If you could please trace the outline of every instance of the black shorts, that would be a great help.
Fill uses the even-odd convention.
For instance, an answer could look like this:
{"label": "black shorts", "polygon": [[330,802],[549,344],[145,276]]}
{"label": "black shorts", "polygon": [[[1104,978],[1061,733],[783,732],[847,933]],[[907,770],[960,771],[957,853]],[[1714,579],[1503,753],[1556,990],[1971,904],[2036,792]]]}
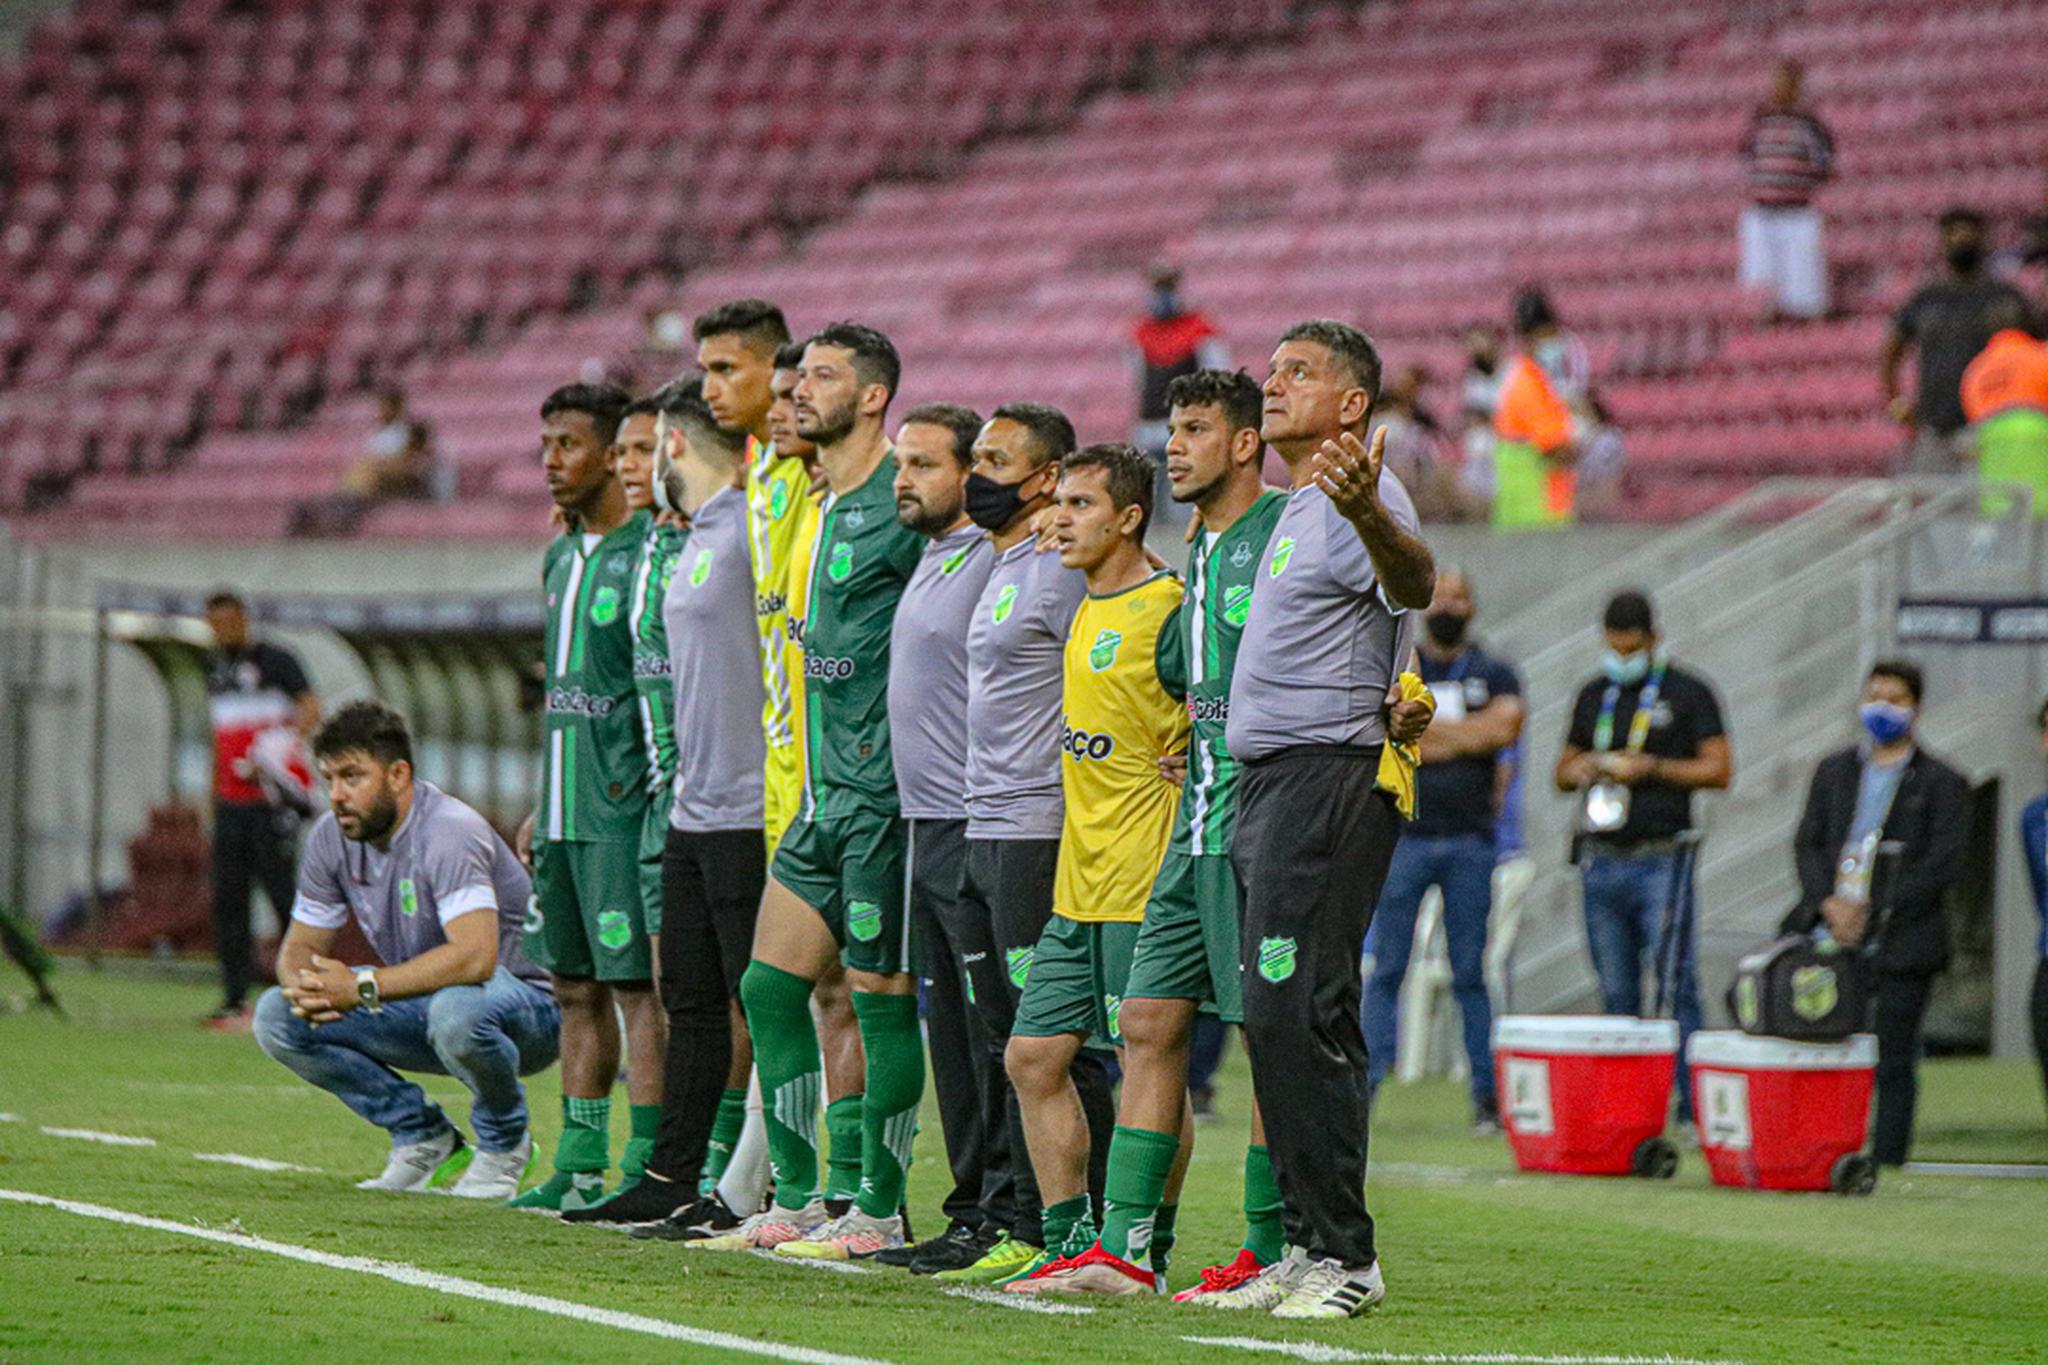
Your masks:
{"label": "black shorts", "polygon": [[697,832],[669,829],[662,853],[663,928],[661,938],[662,976],[666,998],[680,969],[702,980],[705,970],[717,970],[724,997],[737,998],[741,977],[750,961],[754,931],[766,878],[766,844],[761,829]]}

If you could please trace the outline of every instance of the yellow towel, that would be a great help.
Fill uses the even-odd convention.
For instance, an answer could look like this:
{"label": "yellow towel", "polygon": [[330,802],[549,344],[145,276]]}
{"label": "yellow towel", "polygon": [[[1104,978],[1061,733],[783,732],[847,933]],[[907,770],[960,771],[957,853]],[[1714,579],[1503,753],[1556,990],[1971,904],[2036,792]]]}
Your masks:
{"label": "yellow towel", "polygon": [[[1384,747],[1376,785],[1396,798],[1397,807],[1403,819],[1412,821],[1416,813],[1417,793],[1416,773],[1421,761],[1418,746],[1400,745],[1390,741]],[[1398,701],[1422,700],[1428,704],[1433,719],[1436,699],[1421,678],[1414,672],[1403,672],[1398,679]]]}

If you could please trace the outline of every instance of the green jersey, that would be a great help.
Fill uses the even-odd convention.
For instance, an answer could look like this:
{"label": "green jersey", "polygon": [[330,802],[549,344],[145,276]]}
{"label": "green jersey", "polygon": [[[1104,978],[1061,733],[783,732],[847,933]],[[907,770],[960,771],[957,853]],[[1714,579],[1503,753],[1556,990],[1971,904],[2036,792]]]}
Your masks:
{"label": "green jersey", "polygon": [[642,547],[632,594],[633,675],[649,769],[649,794],[661,807],[665,818],[677,765],[670,655],[663,609],[667,587],[688,536],[686,530],[650,523]]}
{"label": "green jersey", "polygon": [[1220,532],[1204,532],[1191,549],[1187,589],[1172,629],[1178,644],[1175,661],[1185,671],[1185,695],[1192,729],[1188,771],[1170,842],[1171,852],[1194,855],[1228,854],[1234,823],[1234,798],[1239,767],[1225,747],[1231,677],[1250,603],[1254,579],[1269,539],[1289,499],[1277,490],[1266,489],[1232,525]]}
{"label": "green jersey", "polygon": [[892,628],[897,605],[927,542],[897,521],[892,460],[886,456],[861,487],[826,498],[817,521],[801,628],[805,760],[800,814],[807,820],[830,820],[859,810],[895,815],[899,809],[886,707]]}
{"label": "green jersey", "polygon": [[535,838],[552,842],[639,842],[649,789],[648,755],[635,696],[632,594],[651,520],[643,510],[604,537],[568,532],[549,546],[543,567],[548,609],[545,631],[546,705],[541,797]]}

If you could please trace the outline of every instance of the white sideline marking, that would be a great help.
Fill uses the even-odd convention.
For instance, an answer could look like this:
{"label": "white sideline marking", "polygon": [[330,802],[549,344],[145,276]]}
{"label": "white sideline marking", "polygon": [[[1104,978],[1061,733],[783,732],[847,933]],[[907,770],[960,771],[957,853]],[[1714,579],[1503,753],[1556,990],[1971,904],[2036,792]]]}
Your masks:
{"label": "white sideline marking", "polygon": [[754,1248],[751,1254],[777,1265],[795,1265],[807,1268],[842,1274],[863,1275],[873,1273],[871,1268],[846,1262],[819,1260],[776,1255],[771,1248]]}
{"label": "white sideline marking", "polygon": [[1952,1176],[1979,1178],[2023,1179],[2048,1179],[2048,1165],[2026,1164],[1936,1162],[1909,1162],[1901,1170],[1907,1175]]}
{"label": "white sideline marking", "polygon": [[88,1129],[42,1126],[40,1130],[43,1134],[55,1137],[97,1142],[109,1145],[129,1147],[153,1147],[157,1145],[155,1139],[117,1134]]}
{"label": "white sideline marking", "polygon": [[1088,1315],[1095,1312],[1095,1308],[1074,1304],[1049,1302],[1037,1296],[1011,1295],[987,1288],[967,1286],[947,1286],[941,1291],[947,1295],[1022,1311],[1051,1315]]}
{"label": "white sideline marking", "polygon": [[409,1265],[364,1257],[336,1255],[310,1248],[125,1212],[117,1209],[10,1189],[0,1189],[0,1201],[30,1204],[115,1223],[185,1236],[325,1267],[383,1278],[397,1283],[498,1305],[524,1308],[551,1315],[677,1341],[705,1348],[737,1352],[805,1365],[889,1365],[875,1359],[761,1341],[664,1320],[486,1284]]}
{"label": "white sideline marking", "polygon": [[1740,1362],[1703,1360],[1669,1355],[1542,1355],[1507,1353],[1406,1353],[1382,1351],[1356,1351],[1313,1343],[1287,1342],[1247,1337],[1212,1337],[1184,1336],[1182,1340],[1195,1344],[1283,1355],[1306,1361],[1336,1365],[1340,1362],[1370,1362],[1376,1365],[1740,1365]]}
{"label": "white sideline marking", "polygon": [[293,1172],[318,1174],[323,1173],[319,1168],[232,1153],[193,1153],[192,1158],[200,1161],[232,1165],[265,1172]]}
{"label": "white sideline marking", "polygon": [[23,1121],[20,1116],[10,1113],[0,1113],[0,1122],[11,1123],[18,1123]]}

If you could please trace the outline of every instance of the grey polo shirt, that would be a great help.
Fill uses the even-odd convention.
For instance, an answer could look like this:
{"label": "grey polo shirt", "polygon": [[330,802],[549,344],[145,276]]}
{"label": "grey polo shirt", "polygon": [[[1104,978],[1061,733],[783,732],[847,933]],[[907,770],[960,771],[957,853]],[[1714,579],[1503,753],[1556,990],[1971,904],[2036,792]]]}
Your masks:
{"label": "grey polo shirt", "polygon": [[966,633],[969,665],[966,796],[969,839],[1057,839],[1061,836],[1064,808],[1060,766],[1065,644],[1071,621],[1086,592],[1085,575],[1062,565],[1056,552],[1039,553],[1035,534],[997,556]]}
{"label": "grey polo shirt", "polygon": [[498,913],[498,964],[521,978],[546,987],[547,974],[521,954],[521,932],[531,897],[530,877],[506,843],[475,810],[431,784],[417,782],[411,809],[383,849],[344,837],[331,810],[314,823],[302,852],[291,918],[317,928],[341,928],[352,914],[384,964],[397,966],[448,942],[444,926],[455,918],[482,909]]}
{"label": "grey polo shirt", "polygon": [[968,711],[968,668],[966,642],[969,622],[994,562],[993,548],[981,528],[970,525],[937,538],[926,547],[902,595],[892,623],[888,708],[894,771],[904,818],[926,820],[965,820],[965,800]]}
{"label": "grey polo shirt", "polygon": [[[1354,528],[1321,489],[1312,484],[1293,490],[1261,558],[1232,680],[1226,744],[1231,757],[1245,763],[1297,745],[1362,746],[1384,742],[1384,698],[1412,643],[1410,613],[1393,611],[1383,598],[1370,559]],[[1413,533],[1418,525],[1412,501],[1397,478],[1382,476],[1379,495],[1396,522]]]}
{"label": "grey polo shirt", "polygon": [[670,827],[691,833],[764,828],[765,741],[761,722],[764,694],[744,491],[725,487],[708,499],[693,516],[691,534],[675,564],[663,602],[673,685],[677,770],[669,819]]}

